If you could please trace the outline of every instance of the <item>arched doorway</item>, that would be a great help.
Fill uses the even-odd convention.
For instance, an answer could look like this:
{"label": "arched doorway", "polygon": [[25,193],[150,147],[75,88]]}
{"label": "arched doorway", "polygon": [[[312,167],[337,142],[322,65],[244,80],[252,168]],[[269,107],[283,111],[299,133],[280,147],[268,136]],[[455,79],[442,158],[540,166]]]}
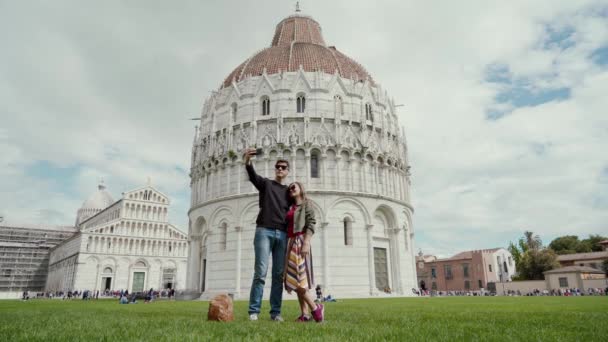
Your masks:
{"label": "arched doorway", "polygon": [[101,287],[102,291],[107,291],[112,290],[113,273],[113,269],[112,268],[108,266],[103,269],[101,283]]}

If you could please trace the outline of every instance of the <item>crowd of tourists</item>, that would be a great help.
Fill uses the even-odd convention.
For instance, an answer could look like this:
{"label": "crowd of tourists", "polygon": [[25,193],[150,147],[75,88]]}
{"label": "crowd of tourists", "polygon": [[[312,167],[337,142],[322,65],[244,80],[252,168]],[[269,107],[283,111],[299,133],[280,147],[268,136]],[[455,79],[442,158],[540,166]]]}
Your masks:
{"label": "crowd of tourists", "polygon": [[581,289],[577,288],[555,289],[550,290],[544,289],[545,290],[536,289],[523,293],[519,290],[511,290],[507,291],[507,295],[512,296],[577,296],[600,296],[604,295],[608,296],[608,286],[604,289],[600,288],[593,288]]}
{"label": "crowd of tourists", "polygon": [[[81,299],[83,300],[117,298],[119,299],[125,295],[129,296],[129,290],[109,290],[103,291],[95,290],[97,291],[85,290],[63,291],[33,292],[25,290],[22,294],[21,300],[38,299],[60,299],[64,300]],[[151,289],[147,291],[132,293],[131,296],[135,298],[141,298],[145,300],[146,297],[157,299],[159,298],[174,299],[176,294],[175,289],[169,289],[155,290]]]}
{"label": "crowd of tourists", "polygon": [[[608,287],[604,288],[589,288],[582,290],[578,288],[560,289],[545,290],[535,289],[530,291],[512,290],[507,290],[505,295],[510,296],[604,296],[602,295],[608,296]],[[496,293],[488,291],[442,291],[419,289],[412,288],[412,292],[419,296],[491,296],[500,295]]]}

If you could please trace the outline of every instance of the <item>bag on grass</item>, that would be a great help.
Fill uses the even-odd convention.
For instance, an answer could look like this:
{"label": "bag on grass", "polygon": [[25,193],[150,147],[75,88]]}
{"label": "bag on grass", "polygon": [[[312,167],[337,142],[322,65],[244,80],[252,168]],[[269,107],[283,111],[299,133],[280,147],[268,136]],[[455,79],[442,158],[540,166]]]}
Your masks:
{"label": "bag on grass", "polygon": [[233,311],[233,303],[231,298],[226,294],[221,294],[214,297],[209,303],[208,318],[209,321],[221,321],[226,322],[234,320]]}

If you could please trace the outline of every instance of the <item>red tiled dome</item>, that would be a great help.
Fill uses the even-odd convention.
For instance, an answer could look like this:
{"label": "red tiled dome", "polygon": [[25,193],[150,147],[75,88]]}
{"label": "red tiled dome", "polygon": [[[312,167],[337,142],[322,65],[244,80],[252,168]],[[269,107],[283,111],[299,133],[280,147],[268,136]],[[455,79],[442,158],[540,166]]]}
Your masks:
{"label": "red tiled dome", "polygon": [[358,81],[368,80],[373,84],[373,79],[361,65],[337,50],[334,46],[327,47],[322,36],[320,25],[311,17],[296,15],[284,19],[277,25],[271,46],[257,53],[239,65],[235,70],[230,73],[221,87],[229,87],[233,80],[237,82],[249,75],[262,75],[265,68],[267,74],[274,74],[283,71],[297,71],[301,65],[304,71],[321,71],[332,74],[337,70],[340,76]]}

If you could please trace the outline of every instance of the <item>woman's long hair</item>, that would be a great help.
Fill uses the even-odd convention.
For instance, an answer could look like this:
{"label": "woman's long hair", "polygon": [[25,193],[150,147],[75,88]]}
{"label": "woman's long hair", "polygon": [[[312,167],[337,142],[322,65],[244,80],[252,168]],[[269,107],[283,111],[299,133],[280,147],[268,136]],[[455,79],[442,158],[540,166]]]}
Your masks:
{"label": "woman's long hair", "polygon": [[297,184],[300,189],[300,195],[302,199],[302,203],[305,203],[307,200],[307,196],[303,186],[300,182],[296,181],[295,181],[288,186],[288,197],[290,205],[295,203],[295,198],[292,197],[289,189],[292,185]]}

